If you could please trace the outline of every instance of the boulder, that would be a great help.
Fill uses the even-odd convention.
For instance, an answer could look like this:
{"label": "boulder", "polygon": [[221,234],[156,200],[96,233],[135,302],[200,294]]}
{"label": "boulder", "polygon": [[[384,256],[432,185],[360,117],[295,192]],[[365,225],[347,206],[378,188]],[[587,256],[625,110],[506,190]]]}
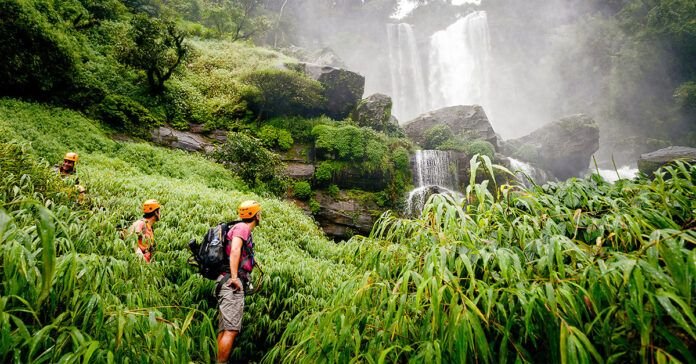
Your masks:
{"label": "boulder", "polygon": [[412,120],[407,122],[403,127],[406,135],[417,143],[422,145],[425,141],[425,136],[428,130],[437,125],[446,125],[456,135],[463,135],[470,139],[482,139],[491,143],[497,150],[498,146],[498,138],[489,121],[482,107],[478,105],[460,105],[440,109],[423,114]]}
{"label": "boulder", "polygon": [[301,163],[295,162],[290,162],[286,164],[285,173],[289,177],[295,179],[306,180],[310,180],[314,175],[315,169],[314,165],[310,164]]}
{"label": "boulder", "polygon": [[558,179],[565,179],[576,176],[581,176],[588,167],[592,156],[599,148],[599,128],[595,121],[589,116],[581,114],[564,117],[555,122],[548,124],[521,138],[505,141],[503,149],[506,155],[531,163],[544,170],[549,172]]}
{"label": "boulder", "polygon": [[326,114],[330,117],[337,120],[342,120],[348,117],[360,101],[364,92],[365,80],[364,76],[344,69],[308,63],[302,63],[295,65],[286,65],[290,68],[303,72],[311,78],[321,83],[324,88],[323,96],[327,99],[326,110]]}
{"label": "boulder", "polygon": [[174,148],[190,151],[205,152],[210,152],[213,148],[212,144],[207,141],[207,139],[200,135],[193,133],[180,131],[164,126],[163,126],[151,131],[152,141],[156,143]]}
{"label": "boulder", "polygon": [[696,148],[677,146],[672,146],[670,147],[664,148],[650,153],[642,154],[637,163],[639,171],[649,176],[653,174],[657,169],[671,162],[679,160],[695,163],[696,161]]}
{"label": "boulder", "polygon": [[358,105],[352,115],[352,119],[360,126],[369,127],[377,131],[383,131],[387,130],[391,121],[391,117],[392,101],[390,97],[386,95],[377,93],[379,94],[374,94],[362,100]]}

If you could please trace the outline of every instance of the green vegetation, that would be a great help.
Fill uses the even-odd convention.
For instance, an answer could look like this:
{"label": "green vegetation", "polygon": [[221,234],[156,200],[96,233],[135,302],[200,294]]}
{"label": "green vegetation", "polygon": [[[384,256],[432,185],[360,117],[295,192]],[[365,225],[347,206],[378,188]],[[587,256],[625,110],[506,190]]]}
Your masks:
{"label": "green vegetation", "polygon": [[257,135],[261,140],[264,146],[268,148],[275,149],[281,151],[286,151],[292,148],[294,141],[290,132],[286,130],[276,128],[270,125],[264,125],[257,133]]}
{"label": "green vegetation", "polygon": [[256,94],[249,96],[248,102],[251,108],[259,117],[270,118],[280,116],[299,116],[310,117],[320,115],[325,102],[322,85],[317,81],[311,79],[299,72],[283,70],[260,70],[244,76],[241,81],[253,86],[258,90]]}
{"label": "green vegetation", "polygon": [[266,189],[276,194],[282,194],[286,189],[286,180],[282,177],[284,173],[283,169],[284,165],[278,156],[264,148],[260,140],[243,133],[230,132],[225,143],[215,150],[212,154],[214,159],[227,166],[246,183],[253,187]]}
{"label": "green vegetation", "polygon": [[[3,362],[58,362],[62,361],[109,362],[141,361],[145,352],[153,362],[211,362],[215,350],[216,304],[212,297],[213,282],[196,275],[188,266],[187,240],[201,237],[213,223],[234,219],[236,204],[247,198],[259,199],[263,205],[266,218],[262,227],[255,231],[258,258],[264,269],[264,289],[247,301],[245,327],[234,356],[256,361],[278,341],[288,321],[301,312],[310,312],[324,305],[345,275],[345,265],[337,263],[339,247],[325,239],[314,223],[299,210],[281,202],[251,194],[235,176],[223,167],[197,156],[147,145],[111,141],[92,121],[72,111],[2,99],[0,107],[0,166],[3,172],[0,181],[0,266],[1,284],[0,357]],[[119,233],[140,216],[140,202],[153,196],[162,202],[162,219],[156,226],[157,249],[153,264],[147,265],[134,257],[132,239],[122,240]],[[85,204],[75,204],[71,186],[64,185],[43,160],[59,161],[66,150],[74,150],[81,154],[78,169],[81,181],[89,190]]]}
{"label": "green vegetation", "polygon": [[390,137],[366,127],[361,128],[347,123],[334,123],[334,125],[318,124],[312,130],[312,134],[315,138],[315,147],[319,164],[315,171],[315,179],[318,185],[336,184],[342,188],[355,188],[340,177],[345,172],[364,176],[372,180],[372,189],[382,189],[383,195],[381,199],[383,206],[394,207],[399,207],[407,190],[411,184],[411,175],[408,152],[412,147],[408,139]]}
{"label": "green vegetation", "polygon": [[[465,202],[435,195],[418,219],[402,219],[387,212],[369,238],[354,238],[342,251],[347,262],[357,266],[325,309],[308,316],[298,316],[290,323],[279,344],[266,356],[267,362],[348,362],[353,360],[369,362],[652,362],[694,362],[696,265],[694,221],[696,166],[678,164],[653,179],[621,180],[612,186],[596,176],[583,180],[574,179],[528,191],[516,186],[505,185],[491,195],[486,183],[469,185]],[[474,159],[471,166],[474,176],[479,168],[492,168]]]}
{"label": "green vegetation", "polygon": [[312,192],[311,185],[306,181],[299,181],[294,184],[293,191],[293,195],[297,198],[301,200],[309,200],[312,196]]}
{"label": "green vegetation", "polygon": [[436,125],[426,131],[424,136],[425,140],[423,143],[423,148],[428,149],[438,149],[441,145],[445,144],[453,139],[454,135],[450,128],[446,125]]}

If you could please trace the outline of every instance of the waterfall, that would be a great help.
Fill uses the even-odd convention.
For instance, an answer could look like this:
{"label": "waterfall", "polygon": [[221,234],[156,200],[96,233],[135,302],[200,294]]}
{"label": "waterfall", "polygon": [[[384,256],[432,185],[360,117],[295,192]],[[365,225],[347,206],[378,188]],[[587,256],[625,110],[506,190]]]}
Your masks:
{"label": "waterfall", "polygon": [[387,24],[387,30],[389,49],[391,84],[391,94],[393,102],[392,113],[401,121],[410,120],[426,110],[427,106],[427,98],[421,62],[412,27],[408,23]]}
{"label": "waterfall", "polygon": [[535,167],[530,164],[521,161],[513,158],[508,158],[510,165],[510,169],[517,177],[520,182],[527,187],[533,186],[533,183],[528,179],[531,178],[535,183],[540,185],[551,180],[551,178],[548,173],[541,169]]}
{"label": "waterfall", "polygon": [[416,150],[414,165],[414,181],[416,188],[409,193],[406,210],[408,214],[415,215],[421,212],[429,196],[435,193],[458,195],[462,195],[457,191],[459,185],[457,160],[451,156],[451,152],[447,151],[429,150]]}
{"label": "waterfall", "polygon": [[[423,4],[427,4],[428,0],[397,0],[395,11],[391,16],[391,18],[396,19],[402,19],[410,14],[414,10]],[[457,6],[465,4],[471,4],[480,5],[481,0],[451,0],[451,4]]]}
{"label": "waterfall", "polygon": [[635,178],[638,174],[638,169],[630,166],[623,166],[615,170],[611,169],[600,169],[597,171],[591,171],[591,173],[598,173],[604,180],[608,182],[613,183],[620,179],[631,179]]}
{"label": "waterfall", "polygon": [[486,11],[476,11],[460,19],[445,29],[432,35],[430,42],[429,67],[430,71],[428,87],[431,110],[449,106],[477,104],[483,106],[487,111],[490,82],[489,78],[490,44],[487,16]]}

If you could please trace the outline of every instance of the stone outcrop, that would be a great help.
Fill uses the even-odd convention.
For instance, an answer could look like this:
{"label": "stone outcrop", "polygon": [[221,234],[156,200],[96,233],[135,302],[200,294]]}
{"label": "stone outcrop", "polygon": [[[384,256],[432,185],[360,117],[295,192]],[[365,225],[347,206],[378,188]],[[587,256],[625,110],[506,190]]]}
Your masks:
{"label": "stone outcrop", "polygon": [[315,170],[315,165],[298,162],[286,162],[285,174],[289,177],[294,179],[305,180],[312,180]]}
{"label": "stone outcrop", "polygon": [[589,116],[581,114],[564,117],[555,122],[548,124],[521,138],[505,141],[504,146],[504,154],[533,164],[544,170],[549,172],[559,179],[565,179],[576,176],[580,176],[588,168],[592,156],[599,148],[599,129],[595,121]]}
{"label": "stone outcrop", "polygon": [[364,92],[365,80],[364,76],[344,69],[308,63],[301,63],[299,64],[289,64],[288,67],[303,72],[311,78],[321,83],[324,88],[324,95],[327,103],[325,107],[327,115],[336,120],[342,120],[348,117],[356,107],[360,101]]}
{"label": "stone outcrop", "polygon": [[369,127],[377,131],[386,131],[389,127],[391,123],[391,117],[392,101],[390,97],[380,93],[371,95],[360,102],[353,113],[351,118],[360,126]]}
{"label": "stone outcrop", "polygon": [[659,168],[671,162],[678,160],[694,163],[696,162],[696,148],[685,147],[681,146],[672,146],[670,147],[664,148],[650,153],[642,154],[637,163],[640,172],[650,176]]}
{"label": "stone outcrop", "polygon": [[417,143],[422,145],[425,141],[425,136],[428,130],[435,126],[442,125],[446,125],[456,135],[462,135],[471,140],[476,139],[481,139],[490,142],[497,150],[498,146],[498,139],[482,107],[477,105],[470,105],[468,106],[460,105],[440,109],[423,114],[412,120],[407,122],[403,127],[405,134]]}
{"label": "stone outcrop", "polygon": [[324,192],[318,191],[315,197],[321,206],[319,212],[315,214],[315,218],[327,235],[337,239],[347,239],[356,234],[366,235],[370,233],[374,223],[381,213],[376,204],[349,198],[343,191],[336,200]]}
{"label": "stone outcrop", "polygon": [[156,143],[174,148],[181,149],[189,151],[206,152],[206,153],[212,151],[213,147],[209,140],[202,136],[196,133],[179,131],[165,126],[163,126],[151,131],[152,140]]}

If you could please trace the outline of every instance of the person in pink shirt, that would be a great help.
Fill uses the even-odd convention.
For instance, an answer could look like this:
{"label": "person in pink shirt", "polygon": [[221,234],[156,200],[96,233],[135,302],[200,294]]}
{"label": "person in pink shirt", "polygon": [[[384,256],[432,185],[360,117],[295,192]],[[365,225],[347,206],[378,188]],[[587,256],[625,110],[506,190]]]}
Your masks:
{"label": "person in pink shirt", "polygon": [[243,221],[229,228],[227,235],[227,242],[226,252],[229,257],[229,271],[221,274],[218,280],[218,291],[217,295],[220,314],[217,339],[218,351],[217,363],[227,363],[235,340],[241,329],[244,306],[244,291],[248,284],[254,264],[252,231],[258,226],[261,220],[261,205],[257,202],[250,199],[241,203],[238,208],[238,214]]}

